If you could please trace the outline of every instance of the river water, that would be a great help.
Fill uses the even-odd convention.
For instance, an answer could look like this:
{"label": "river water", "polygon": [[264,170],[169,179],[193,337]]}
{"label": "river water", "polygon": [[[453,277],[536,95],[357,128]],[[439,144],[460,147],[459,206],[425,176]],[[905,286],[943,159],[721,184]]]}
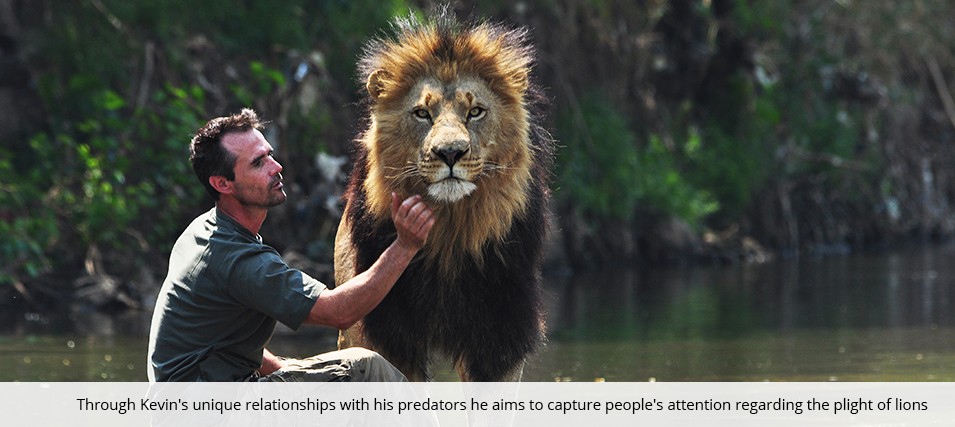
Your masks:
{"label": "river water", "polygon": [[[955,381],[955,246],[940,246],[888,253],[780,260],[753,265],[673,267],[593,272],[567,276],[551,275],[547,278],[548,342],[543,349],[526,363],[524,381]],[[3,310],[0,319],[0,381],[143,381],[146,377],[145,356],[150,312],[136,312],[113,315],[81,310],[59,316]],[[296,333],[279,329],[270,347],[277,354],[302,357],[333,349],[336,332],[329,329],[306,327]],[[434,371],[438,380],[456,379],[444,362]]]}

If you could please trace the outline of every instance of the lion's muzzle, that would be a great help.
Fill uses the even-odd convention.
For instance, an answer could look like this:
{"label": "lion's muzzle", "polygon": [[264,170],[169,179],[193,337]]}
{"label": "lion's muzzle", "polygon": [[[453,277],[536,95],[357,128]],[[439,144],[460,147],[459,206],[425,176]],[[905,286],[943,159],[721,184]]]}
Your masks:
{"label": "lion's muzzle", "polygon": [[469,150],[463,150],[452,146],[450,147],[436,147],[432,149],[432,153],[439,159],[452,168]]}
{"label": "lion's muzzle", "polygon": [[429,149],[420,168],[429,182],[428,189],[429,196],[438,201],[453,203],[471,194],[478,187],[471,181],[480,171],[480,162],[473,157],[474,153],[471,149],[471,143],[467,130],[459,120],[451,120],[445,119],[439,121],[432,129],[427,138]]}

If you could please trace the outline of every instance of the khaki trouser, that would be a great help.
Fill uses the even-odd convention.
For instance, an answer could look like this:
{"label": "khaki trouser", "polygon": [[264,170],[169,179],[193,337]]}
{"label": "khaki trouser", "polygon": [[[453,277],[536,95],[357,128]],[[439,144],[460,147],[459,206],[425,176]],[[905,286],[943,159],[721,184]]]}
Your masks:
{"label": "khaki trouser", "polygon": [[284,359],[285,367],[271,374],[261,377],[257,381],[266,382],[331,382],[335,381],[356,382],[407,382],[406,377],[395,367],[376,352],[362,348],[354,347],[346,349],[321,354],[304,359]]}

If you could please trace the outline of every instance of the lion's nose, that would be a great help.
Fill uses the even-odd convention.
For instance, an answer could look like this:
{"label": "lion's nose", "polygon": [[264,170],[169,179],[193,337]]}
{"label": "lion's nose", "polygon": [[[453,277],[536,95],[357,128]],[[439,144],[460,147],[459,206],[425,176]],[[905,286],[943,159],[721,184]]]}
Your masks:
{"label": "lion's nose", "polygon": [[441,159],[450,167],[452,167],[466,154],[467,150],[463,150],[455,148],[449,147],[442,148],[435,148],[431,150],[437,157]]}

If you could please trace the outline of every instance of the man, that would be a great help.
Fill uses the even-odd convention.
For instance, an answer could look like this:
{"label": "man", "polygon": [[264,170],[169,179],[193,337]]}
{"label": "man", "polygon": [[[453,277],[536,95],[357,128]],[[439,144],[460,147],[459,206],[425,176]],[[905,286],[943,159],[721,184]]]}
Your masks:
{"label": "man", "polygon": [[269,208],[286,201],[282,178],[282,167],[273,157],[272,147],[259,130],[264,126],[253,110],[243,109],[239,114],[212,119],[192,138],[189,157],[196,175],[216,202],[215,207],[194,220],[177,240],[171,253],[169,270],[157,300],[150,331],[148,377],[150,381],[174,381],[329,380],[372,381],[405,380],[393,366],[375,353],[364,349],[335,351],[296,362],[277,357],[265,349],[278,321],[295,330],[303,323],[325,325],[345,330],[372,310],[387,294],[427,238],[434,221],[432,212],[417,194],[402,201],[392,193],[392,216],[398,236],[370,269],[333,290],[302,272],[289,267],[274,249],[264,244],[258,233]]}

